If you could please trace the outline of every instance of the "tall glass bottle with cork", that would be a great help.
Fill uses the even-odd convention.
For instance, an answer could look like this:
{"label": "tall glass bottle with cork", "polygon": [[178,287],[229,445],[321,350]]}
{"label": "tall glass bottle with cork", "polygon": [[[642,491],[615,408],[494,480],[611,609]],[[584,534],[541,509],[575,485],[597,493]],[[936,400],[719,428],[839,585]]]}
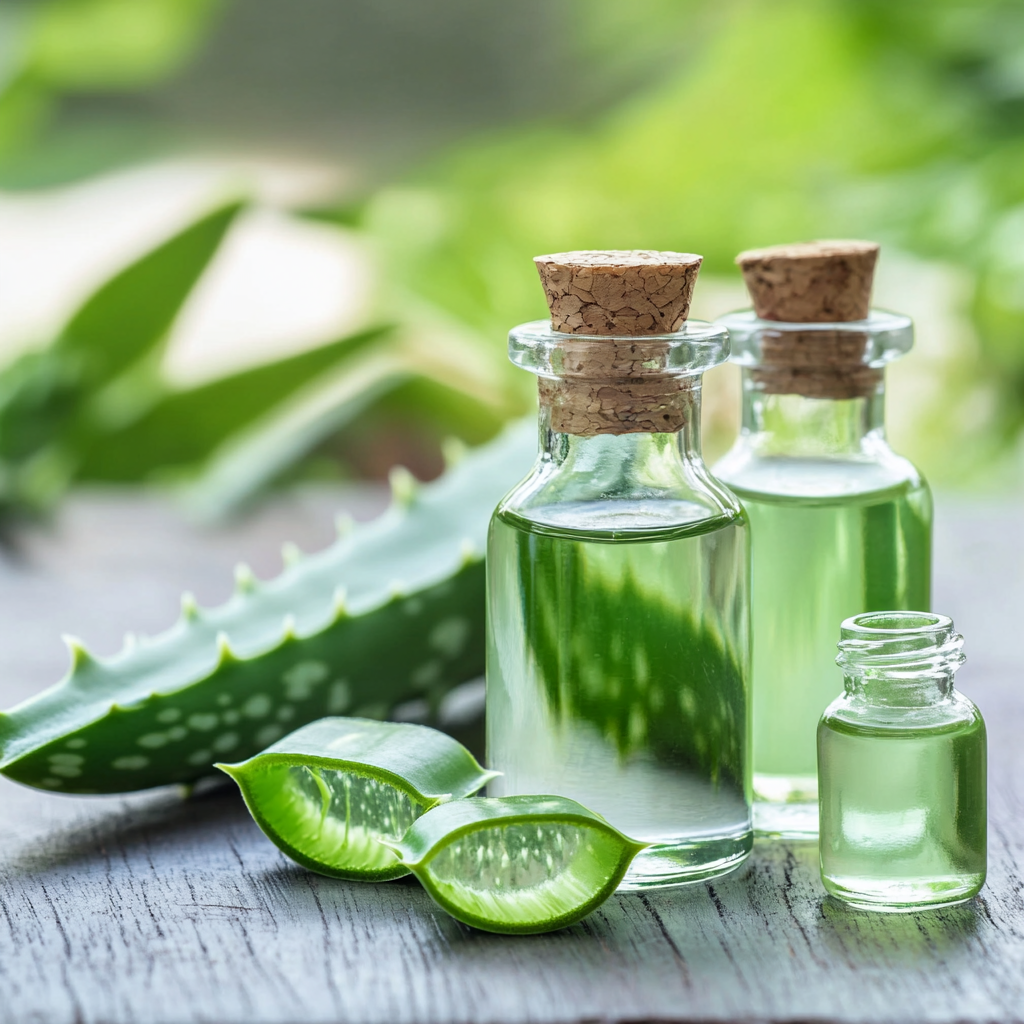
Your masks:
{"label": "tall glass bottle with cork", "polygon": [[815,836],[818,830],[815,735],[818,720],[841,681],[834,660],[836,628],[846,618],[869,610],[929,610],[932,506],[929,489],[916,467],[890,449],[884,431],[884,365],[912,347],[912,324],[908,317],[869,309],[878,245],[865,241],[804,243],[746,252],[737,257],[755,308],[720,319],[731,334],[734,360],[742,366],[743,408],[741,437],[714,470],[741,499],[751,525],[753,581],[753,759],[756,830],[786,836]]}
{"label": "tall glass bottle with cork", "polygon": [[[690,254],[632,251],[566,253],[536,258],[552,319],[522,325],[510,332],[510,359],[540,377],[540,453],[533,470],[500,504],[492,521],[488,550],[487,746],[489,766],[504,773],[488,787],[492,795],[556,793],[578,800],[633,838],[652,844],[635,859],[622,887],[631,889],[679,884],[728,871],[746,857],[752,844],[748,750],[749,566],[746,519],[738,500],[709,474],[700,455],[700,384],[702,372],[729,356],[725,329],[686,318],[701,257]],[[560,851],[537,850],[538,871],[552,857]]]}

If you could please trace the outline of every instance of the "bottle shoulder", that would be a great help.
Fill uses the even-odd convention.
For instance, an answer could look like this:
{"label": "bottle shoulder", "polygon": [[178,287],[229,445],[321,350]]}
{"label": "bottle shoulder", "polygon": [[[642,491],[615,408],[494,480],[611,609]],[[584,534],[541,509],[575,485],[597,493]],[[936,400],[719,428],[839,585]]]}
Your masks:
{"label": "bottle shoulder", "polygon": [[728,526],[746,527],[747,517],[737,497],[711,476],[704,467],[678,480],[644,484],[634,481],[627,487],[594,487],[590,480],[567,478],[542,458],[531,473],[507,494],[495,511],[494,519],[525,530],[554,534],[605,534],[613,538],[649,539],[656,537],[704,534]]}
{"label": "bottle shoulder", "polygon": [[742,498],[763,498],[806,499],[820,501],[844,501],[891,492],[916,493],[924,502],[930,502],[930,490],[922,474],[910,460],[894,452],[886,445],[874,445],[858,451],[828,456],[804,456],[763,453],[741,437],[713,468],[713,473]]}
{"label": "bottle shoulder", "polygon": [[819,728],[849,735],[884,736],[892,738],[925,734],[932,735],[966,732],[976,732],[985,737],[985,724],[980,711],[974,703],[959,691],[954,689],[943,699],[921,706],[903,707],[871,703],[862,697],[843,693],[832,702],[822,715]]}

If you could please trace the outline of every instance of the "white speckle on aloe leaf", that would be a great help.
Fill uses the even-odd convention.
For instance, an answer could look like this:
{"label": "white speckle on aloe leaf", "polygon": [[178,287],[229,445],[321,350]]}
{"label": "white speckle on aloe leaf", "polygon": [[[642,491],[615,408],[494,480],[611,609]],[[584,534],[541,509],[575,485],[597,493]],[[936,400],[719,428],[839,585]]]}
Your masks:
{"label": "white speckle on aloe leaf", "polygon": [[238,733],[233,732],[227,732],[215,738],[212,744],[213,749],[217,752],[225,752],[230,750],[237,746],[239,741]]}
{"label": "white speckle on aloe leaf", "polygon": [[269,696],[265,694],[256,694],[248,699],[242,706],[242,711],[247,717],[254,718],[264,717],[272,710],[273,702]]}
{"label": "white speckle on aloe leaf", "polygon": [[219,723],[219,719],[216,714],[208,713],[197,713],[192,715],[187,719],[187,723],[190,728],[196,729],[202,731],[209,731],[215,728]]}
{"label": "white speckle on aloe leaf", "polygon": [[50,764],[50,770],[54,775],[58,775],[67,778],[74,778],[82,775],[82,769],[78,767],[58,764]]}
{"label": "white speckle on aloe leaf", "polygon": [[164,746],[168,741],[169,737],[164,733],[148,733],[141,736],[136,740],[136,744],[145,748],[154,749]]}
{"label": "white speckle on aloe leaf", "polygon": [[182,716],[181,710],[177,708],[166,708],[158,713],[156,717],[157,721],[164,724],[169,724],[178,721]]}
{"label": "white speckle on aloe leaf", "polygon": [[169,740],[174,741],[179,741],[187,736],[189,730],[183,726],[174,726],[168,730],[166,734]]}
{"label": "white speckle on aloe leaf", "polygon": [[272,724],[263,727],[256,733],[255,738],[256,743],[263,747],[268,746],[284,735],[285,730],[276,724]]}
{"label": "white speckle on aloe leaf", "polygon": [[410,616],[417,616],[422,612],[424,605],[422,599],[413,597],[406,601],[403,606],[403,611]]}
{"label": "white speckle on aloe leaf", "polygon": [[187,764],[199,766],[212,763],[213,755],[210,750],[202,749],[193,752],[185,758]]}
{"label": "white speckle on aloe leaf", "polygon": [[119,770],[139,770],[148,766],[150,762],[148,757],[136,755],[118,757],[111,763],[113,768]]}
{"label": "white speckle on aloe leaf", "polygon": [[227,725],[234,725],[240,720],[241,716],[237,710],[230,710],[223,713],[221,716],[222,721]]}
{"label": "white speckle on aloe leaf", "polygon": [[232,699],[231,695],[227,694],[220,694],[217,699],[217,703],[219,706],[226,707],[232,703]]}
{"label": "white speckle on aloe leaf", "polygon": [[343,712],[349,707],[351,700],[350,687],[345,679],[337,679],[331,685],[328,692],[327,707],[327,712],[331,714],[339,714]]}
{"label": "white speckle on aloe leaf", "polygon": [[41,786],[48,788],[60,788],[64,783],[62,779],[51,777],[46,777],[41,780]]}
{"label": "white speckle on aloe leaf", "polygon": [[290,705],[282,705],[278,710],[275,717],[280,721],[285,722],[289,721],[295,716],[295,708]]}
{"label": "white speckle on aloe leaf", "polygon": [[419,687],[426,687],[437,681],[441,675],[442,667],[440,660],[435,659],[425,663],[414,670],[409,679],[413,685]]}
{"label": "white speckle on aloe leaf", "polygon": [[82,756],[77,754],[55,753],[48,756],[48,760],[51,766],[56,765],[61,765],[71,767],[77,767],[82,765],[86,759]]}
{"label": "white speckle on aloe leaf", "polygon": [[314,687],[324,682],[329,674],[329,667],[325,662],[317,660],[306,660],[298,663],[282,675],[286,698],[291,701],[307,700],[312,694]]}
{"label": "white speckle on aloe leaf", "polygon": [[428,636],[428,644],[449,659],[458,656],[464,649],[470,633],[470,624],[464,617],[452,617],[443,620],[435,626]]}
{"label": "white speckle on aloe leaf", "polygon": [[65,747],[70,750],[75,750],[84,748],[87,744],[86,740],[82,738],[73,738],[66,742]]}

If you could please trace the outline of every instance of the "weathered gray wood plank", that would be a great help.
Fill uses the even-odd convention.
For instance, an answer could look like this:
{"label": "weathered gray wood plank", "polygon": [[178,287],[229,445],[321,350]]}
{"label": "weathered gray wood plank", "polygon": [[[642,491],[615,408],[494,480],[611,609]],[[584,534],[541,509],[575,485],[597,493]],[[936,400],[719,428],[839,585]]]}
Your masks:
{"label": "weathered gray wood plank", "polygon": [[[825,898],[818,881],[814,845],[760,843],[747,866],[725,879],[670,892],[618,896],[577,927],[556,934],[515,940],[472,932],[438,912],[414,882],[357,885],[314,876],[290,864],[259,834],[232,789],[211,790],[186,800],[169,790],[125,798],[73,799],[29,791],[0,779],[0,1022],[354,1021],[365,1022],[486,1022],[681,1019],[896,1021],[1024,1020],[1024,743],[1024,701],[1017,650],[1024,605],[1024,514],[1020,506],[978,508],[940,504],[936,606],[952,614],[967,637],[968,664],[961,673],[962,688],[978,701],[989,723],[991,764],[990,875],[981,897],[968,906],[924,914],[885,916],[851,912]],[[122,630],[156,631],[176,614],[179,589],[190,586],[208,603],[228,595],[232,562],[247,557],[263,576],[276,570],[279,540],[293,536],[311,548],[328,543],[334,496],[280,502],[255,520],[219,534],[195,534],[157,503],[133,498],[76,498],[53,535],[31,534],[21,561],[0,565],[0,707],[58,678],[66,663],[57,632],[75,630],[103,653],[117,648]]]}

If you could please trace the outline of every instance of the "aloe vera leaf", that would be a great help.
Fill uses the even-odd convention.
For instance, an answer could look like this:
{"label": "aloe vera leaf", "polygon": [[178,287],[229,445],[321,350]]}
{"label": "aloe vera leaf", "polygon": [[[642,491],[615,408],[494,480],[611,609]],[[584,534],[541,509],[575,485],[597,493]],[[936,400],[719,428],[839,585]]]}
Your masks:
{"label": "aloe vera leaf", "polygon": [[82,353],[88,383],[94,384],[111,379],[134,364],[144,353],[163,341],[183,304],[205,269],[243,205],[237,200],[213,210],[118,273],[89,298],[66,325],[57,341],[57,348],[66,356]]}
{"label": "aloe vera leaf", "polygon": [[254,755],[294,728],[327,715],[347,712],[383,719],[394,705],[416,697],[435,703],[453,686],[482,674],[484,663],[484,549],[489,512],[535,456],[535,427],[523,423],[471,453],[434,483],[420,486],[407,475],[396,474],[392,506],[379,520],[351,529],[326,550],[298,561],[273,580],[261,584],[242,571],[235,595],[221,607],[201,610],[185,599],[181,619],[169,631],[127,647],[110,659],[97,659],[73,642],[71,670],[61,682],[0,716],[0,772],[24,784],[67,793],[120,792],[196,780],[227,755],[240,760]]}
{"label": "aloe vera leaf", "polygon": [[65,326],[54,345],[44,351],[25,353],[0,373],[0,455],[16,463],[36,458],[45,451],[53,452],[50,458],[68,463],[74,473],[81,449],[95,442],[94,405],[116,378],[152,357],[165,338],[173,320],[215,252],[240,209],[240,203],[234,201],[211,212],[150,251],[107,282],[84,303]]}
{"label": "aloe vera leaf", "polygon": [[164,389],[127,429],[106,437],[83,457],[79,474],[86,479],[134,480],[146,477],[155,467],[184,467],[199,464],[218,446],[249,424],[263,417],[269,409],[339,363],[384,341],[393,328],[377,326],[285,359],[251,368],[186,389]]}
{"label": "aloe vera leaf", "polygon": [[647,845],[625,837],[600,817],[571,799],[555,796],[516,796],[501,798],[476,798],[438,805],[417,819],[399,842],[390,844],[406,867],[414,873],[431,897],[454,918],[483,930],[513,934],[538,933],[562,928],[582,919],[608,898],[622,879],[633,857]]}
{"label": "aloe vera leaf", "polygon": [[212,455],[202,476],[184,493],[185,504],[199,520],[217,520],[239,507],[283,471],[384,396],[412,380],[435,380],[450,390],[507,415],[511,412],[492,359],[481,357],[475,337],[435,315],[426,304],[418,303],[413,309],[422,321],[414,327],[402,325],[388,342],[336,366],[320,380],[310,383],[228,440]]}
{"label": "aloe vera leaf", "polygon": [[183,493],[184,505],[196,519],[203,521],[219,520],[243,504],[281,472],[331,434],[353,420],[378,398],[409,378],[411,373],[406,361],[390,347],[380,351],[364,353],[335,367],[320,379],[311,382],[274,408],[266,415],[229,438],[212,455],[201,477]]}
{"label": "aloe vera leaf", "polygon": [[367,719],[333,717],[319,720],[295,731],[256,756],[240,763],[216,765],[237,781],[251,814],[264,833],[290,858],[318,873],[352,880],[383,881],[409,873],[393,851],[378,840],[398,840],[417,817],[440,802],[470,796],[498,773],[484,771],[466,748],[442,732],[424,726]]}

